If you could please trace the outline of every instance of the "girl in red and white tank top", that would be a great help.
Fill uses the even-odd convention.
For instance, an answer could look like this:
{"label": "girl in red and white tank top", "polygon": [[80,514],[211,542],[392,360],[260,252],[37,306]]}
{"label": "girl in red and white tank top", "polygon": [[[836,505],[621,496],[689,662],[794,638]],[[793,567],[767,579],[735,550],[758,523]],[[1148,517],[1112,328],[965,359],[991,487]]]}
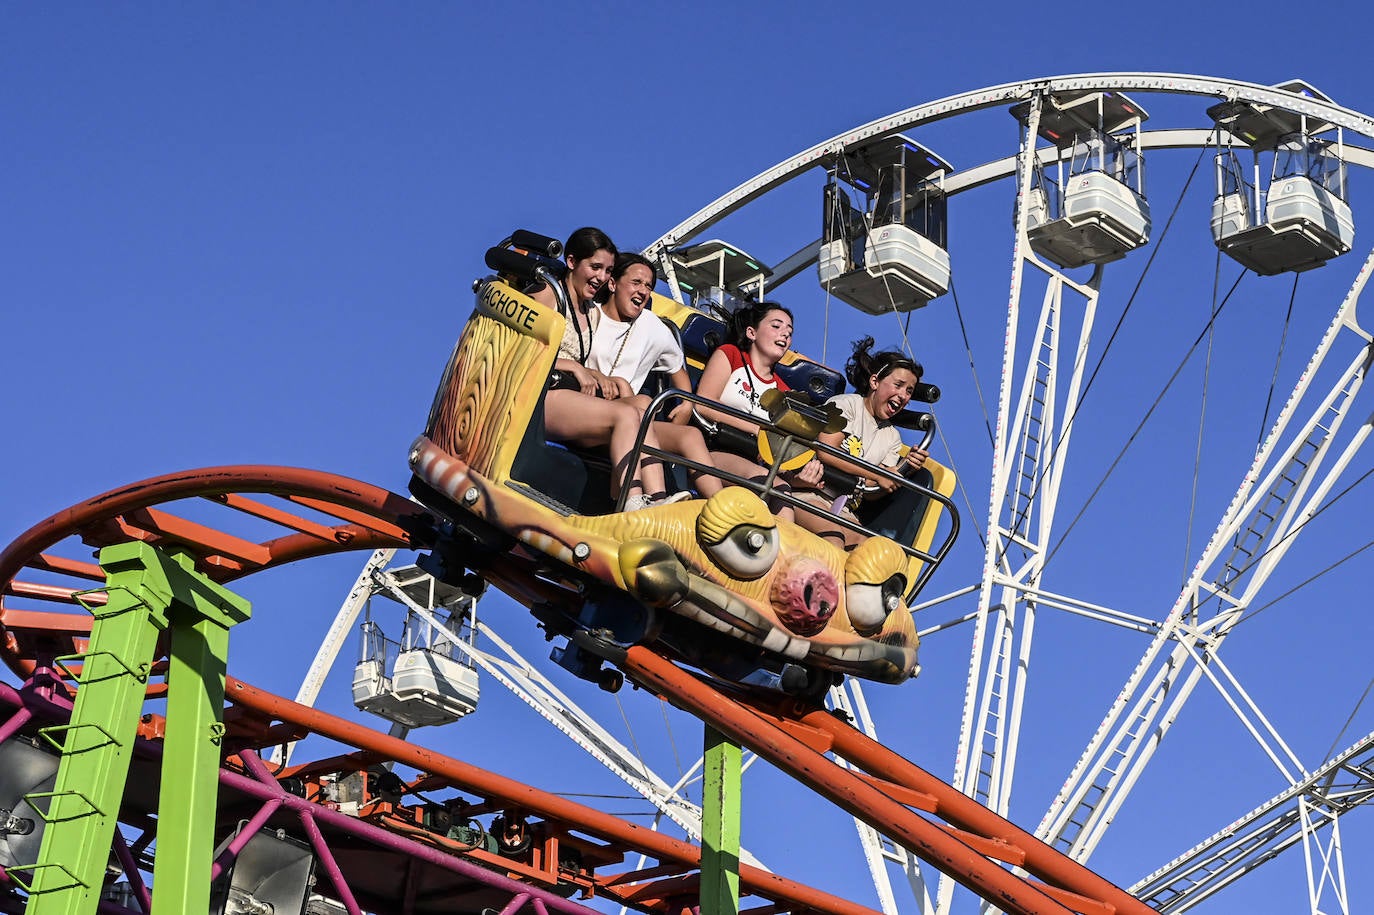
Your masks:
{"label": "girl in red and white tank top", "polygon": [[[697,394],[766,420],[767,414],[759,402],[767,389],[789,390],[786,384],[774,369],[789,349],[793,331],[791,311],[778,304],[765,302],[753,307],[749,313],[742,316],[740,335],[736,341],[719,346],[707,362],[698,384]],[[713,451],[712,456],[717,467],[745,478],[758,478],[767,473],[767,468],[734,453]],[[732,425],[751,436],[757,436],[759,426],[699,405],[698,410],[709,421]],[[805,486],[819,485],[824,469],[819,461],[813,460],[793,475],[796,483]],[[782,520],[793,520],[793,509],[784,505],[775,510]]]}

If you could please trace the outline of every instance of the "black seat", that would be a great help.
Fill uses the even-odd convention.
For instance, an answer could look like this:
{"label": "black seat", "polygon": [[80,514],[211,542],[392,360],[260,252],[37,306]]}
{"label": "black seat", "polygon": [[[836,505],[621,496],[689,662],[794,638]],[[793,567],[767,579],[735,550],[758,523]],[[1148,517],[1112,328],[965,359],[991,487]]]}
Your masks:
{"label": "black seat", "polygon": [[705,362],[716,348],[728,340],[729,333],[725,323],[714,317],[701,313],[693,313],[686,321],[681,331],[681,341],[687,356]]}
{"label": "black seat", "polygon": [[776,370],[791,389],[809,394],[815,404],[823,403],[831,397],[843,392],[845,385],[845,380],[842,374],[826,366],[803,359],[788,365],[779,365]]}
{"label": "black seat", "polygon": [[547,441],[545,426],[545,399],[541,395],[511,467],[511,478],[581,514],[605,514],[614,507],[609,495],[611,466],[606,455],[572,450],[559,443]]}

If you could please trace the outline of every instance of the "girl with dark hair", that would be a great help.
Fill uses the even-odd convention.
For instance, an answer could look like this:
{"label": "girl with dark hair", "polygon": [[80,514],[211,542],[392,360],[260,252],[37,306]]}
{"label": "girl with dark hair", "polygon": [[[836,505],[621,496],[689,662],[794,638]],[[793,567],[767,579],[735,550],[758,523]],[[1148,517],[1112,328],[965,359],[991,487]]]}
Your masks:
{"label": "girl with dark hair", "polygon": [[[788,391],[787,383],[775,372],[777,364],[789,350],[793,331],[792,312],[777,303],[763,302],[738,311],[732,317],[732,342],[719,346],[708,360],[698,383],[697,394],[766,420],[767,414],[761,404],[762,394],[769,389]],[[760,478],[768,471],[754,460],[731,452],[712,450],[712,457],[717,467],[746,478]],[[751,438],[758,436],[759,426],[704,407],[697,408],[707,421],[732,425]],[[817,486],[823,477],[823,466],[814,459],[790,476],[800,486]],[[794,512],[790,506],[784,505],[775,510],[780,519],[792,521]]]}
{"label": "girl with dark hair", "polygon": [[[846,376],[857,393],[836,395],[827,402],[839,407],[846,421],[843,431],[819,435],[819,441],[836,448],[863,462],[899,472],[921,468],[929,454],[918,448],[912,448],[902,455],[903,443],[891,421],[907,407],[923,372],[919,365],[898,351],[887,350],[872,354],[873,337],[865,337],[853,343],[853,354],[846,364]],[[888,500],[900,489],[897,483],[873,473],[871,468],[821,454],[822,462],[859,477],[863,483],[880,491],[873,500]],[[862,541],[863,535],[838,526],[822,516],[803,511],[797,522],[815,533],[842,539],[847,550]],[[829,502],[819,495],[810,495],[807,500],[829,508]],[[841,511],[848,520],[859,520],[847,505]],[[893,530],[889,535],[904,536]]]}
{"label": "girl with dark hair", "polygon": [[[626,385],[614,383],[604,374],[587,367],[594,331],[594,303],[602,291],[618,254],[616,246],[604,232],[594,227],[582,227],[571,234],[563,250],[568,271],[562,281],[571,312],[564,315],[566,323],[555,369],[573,377],[583,393],[614,400],[631,393]],[[559,303],[554,291],[547,286],[541,286],[530,295],[546,307],[559,308]]]}
{"label": "girl with dark hair", "polygon": [[[552,389],[545,394],[545,427],[548,438],[585,448],[607,446],[615,469],[612,475],[612,497],[618,496],[618,485],[638,434],[641,414],[630,402],[619,399],[632,394],[627,383],[586,367],[593,340],[593,301],[609,278],[617,250],[607,235],[598,229],[586,226],[572,233],[564,248],[568,272],[562,280],[571,312],[564,315],[566,323],[554,369],[575,379],[578,389]],[[624,505],[628,511],[666,501],[664,470],[658,460],[645,460],[636,469],[637,473],[627,484],[631,492]],[[554,291],[546,286],[530,295],[548,307],[559,307]],[[651,427],[645,437],[645,444],[657,448],[660,444]]]}
{"label": "girl with dark hair", "polygon": [[650,305],[657,274],[651,262],[639,254],[622,252],[618,255],[597,300],[601,302],[599,313],[593,312],[595,328],[586,365],[609,376],[624,379],[632,392],[640,391],[651,372],[662,372],[670,375],[674,385],[684,390],[690,385],[683,350],[668,327],[650,313],[648,320],[638,320]]}

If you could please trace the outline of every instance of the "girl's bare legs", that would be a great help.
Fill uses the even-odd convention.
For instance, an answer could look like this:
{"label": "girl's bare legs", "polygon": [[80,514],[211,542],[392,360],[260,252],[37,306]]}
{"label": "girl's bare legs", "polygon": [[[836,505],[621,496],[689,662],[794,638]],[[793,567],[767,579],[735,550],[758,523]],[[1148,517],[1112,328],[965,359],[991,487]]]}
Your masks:
{"label": "girl's bare legs", "polygon": [[[866,536],[837,525],[830,519],[809,511],[801,510],[796,517],[796,523],[805,529],[828,539],[845,550],[851,550],[864,540]],[[833,500],[817,492],[801,494],[801,499],[827,511],[831,510]],[[849,520],[858,520],[846,512],[845,517]]]}
{"label": "girl's bare legs", "polygon": [[[716,466],[712,453],[708,450],[699,429],[693,426],[683,425],[667,422],[653,422],[651,429],[666,450],[683,456],[695,462],[711,467]],[[692,471],[691,476],[693,484],[701,495],[708,498],[725,487],[722,481],[710,473]]]}
{"label": "girl's bare legs", "polygon": [[[665,450],[709,467],[716,466],[709,450],[699,429],[694,426],[655,419],[649,431],[655,435]],[[701,495],[708,498],[725,487],[719,478],[708,473],[691,472],[692,482]],[[641,394],[621,401],[634,407],[642,416],[651,402],[650,397]]]}
{"label": "girl's bare legs", "polygon": [[[627,403],[604,400],[572,390],[556,390],[547,392],[545,402],[545,428],[549,438],[583,447],[607,446],[614,466],[611,496],[619,496],[617,484],[624,471],[624,465],[633,448],[638,433],[640,413]],[[662,492],[665,487],[662,466],[656,461],[642,463],[628,483],[629,494],[645,491],[652,493]],[[658,440],[651,427],[645,439],[646,444],[658,447]]]}

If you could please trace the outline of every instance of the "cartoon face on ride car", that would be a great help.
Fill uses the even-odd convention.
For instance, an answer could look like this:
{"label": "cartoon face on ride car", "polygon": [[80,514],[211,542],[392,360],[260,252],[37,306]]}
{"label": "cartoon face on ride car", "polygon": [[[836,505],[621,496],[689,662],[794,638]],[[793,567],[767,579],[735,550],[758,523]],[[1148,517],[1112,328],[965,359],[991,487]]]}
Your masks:
{"label": "cartoon face on ride car", "polygon": [[626,590],[646,604],[668,610],[761,647],[787,659],[886,682],[898,682],[916,674],[917,637],[912,617],[903,600],[907,559],[903,550],[888,538],[871,537],[849,554],[792,524],[779,524],[754,492],[730,486],[706,500],[664,506],[627,514],[579,519],[580,523],[619,542],[615,559]]}

